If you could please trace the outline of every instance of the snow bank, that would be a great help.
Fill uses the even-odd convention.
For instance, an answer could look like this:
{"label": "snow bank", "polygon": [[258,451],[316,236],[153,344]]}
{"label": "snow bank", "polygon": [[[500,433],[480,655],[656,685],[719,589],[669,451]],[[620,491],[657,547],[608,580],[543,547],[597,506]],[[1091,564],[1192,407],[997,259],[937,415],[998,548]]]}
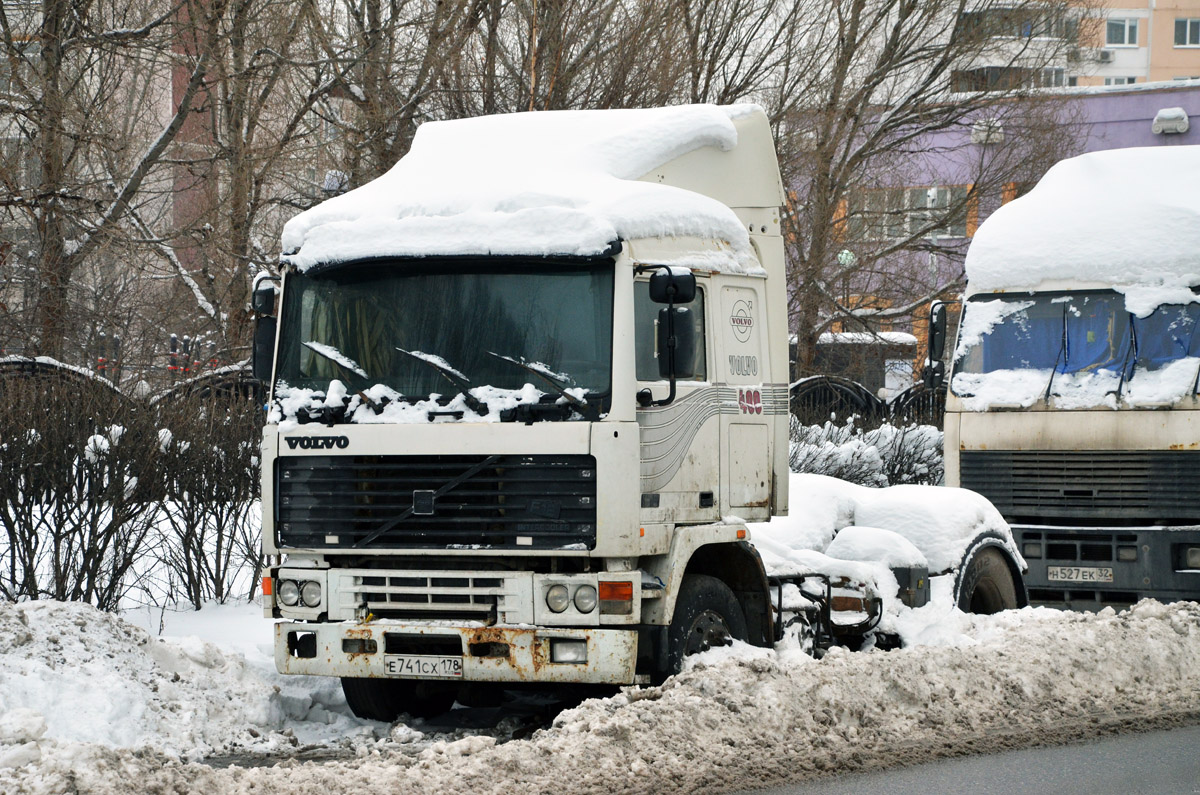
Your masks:
{"label": "snow bank", "polygon": [[1200,145],[1118,149],[1091,153],[1062,161],[1052,167],[1030,193],[1001,207],[980,226],[966,255],[965,268],[971,293],[999,290],[1035,289],[1045,281],[1059,280],[1113,285],[1126,296],[1127,310],[1144,317],[1160,304],[1198,301],[1191,289],[1200,279]]}
{"label": "snow bank", "polygon": [[636,180],[661,165],[704,146],[730,151],[739,138],[733,120],[757,111],[756,106],[691,105],[658,109],[532,112],[427,123],[418,128],[410,152],[382,177],[298,215],[285,225],[282,242],[283,261],[303,271],[319,264],[385,256],[481,255],[594,256],[610,250],[616,241],[659,236],[692,236],[723,241],[729,247],[721,269],[737,272],[761,272],[745,229],[732,210],[716,200],[683,189]]}
{"label": "snow bank", "polygon": [[[305,736],[303,721],[314,727],[352,733],[360,723],[335,711],[346,710],[336,680],[293,681],[280,688],[240,653],[224,649],[195,635],[172,639],[156,638],[143,629],[86,604],[44,601],[18,604],[0,603],[0,766],[13,745],[35,760],[59,745],[98,745],[128,749],[148,748],[172,758],[194,758],[233,748],[257,748],[264,752],[293,744],[295,735]],[[230,642],[230,624],[218,618],[208,635]],[[270,623],[257,618],[264,639],[270,643]]]}
{"label": "snow bank", "polygon": [[[0,719],[5,743],[0,752],[35,759],[0,770],[0,790],[43,795],[65,791],[112,793],[185,791],[269,793],[375,791],[382,780],[395,793],[626,792],[676,792],[744,790],[847,771],[1038,743],[1052,743],[1200,711],[1200,605],[1145,602],[1124,613],[1072,614],[1039,608],[983,617],[956,613],[941,624],[945,645],[859,653],[835,649],[819,662],[790,647],[767,651],[742,645],[701,655],[680,675],[658,688],[630,688],[611,698],[592,700],[559,715],[552,727],[528,739],[499,744],[484,736],[438,741],[418,751],[365,749],[355,759],[264,767],[218,769],[168,760],[152,753],[68,744],[38,736],[39,721],[26,711]],[[402,740],[410,734],[400,723],[394,733]],[[15,734],[27,740],[20,746],[9,742]]]}

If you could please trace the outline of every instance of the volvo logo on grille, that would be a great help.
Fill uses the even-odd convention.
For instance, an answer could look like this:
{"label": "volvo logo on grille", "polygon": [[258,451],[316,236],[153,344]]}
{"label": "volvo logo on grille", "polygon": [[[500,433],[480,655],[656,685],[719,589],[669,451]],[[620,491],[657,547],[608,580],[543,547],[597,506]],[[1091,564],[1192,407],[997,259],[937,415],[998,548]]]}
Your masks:
{"label": "volvo logo on grille", "polygon": [[286,441],[290,449],[334,449],[332,448],[344,449],[349,446],[349,439],[345,436],[303,436],[299,437],[287,437]]}
{"label": "volvo logo on grille", "polygon": [[433,515],[435,511],[435,492],[432,490],[413,490],[413,511],[414,515]]}

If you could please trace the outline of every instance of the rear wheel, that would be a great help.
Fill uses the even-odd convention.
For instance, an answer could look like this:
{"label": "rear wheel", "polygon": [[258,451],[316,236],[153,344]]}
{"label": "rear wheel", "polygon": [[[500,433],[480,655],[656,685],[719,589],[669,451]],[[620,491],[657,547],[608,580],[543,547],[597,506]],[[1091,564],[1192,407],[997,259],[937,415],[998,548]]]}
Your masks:
{"label": "rear wheel", "polygon": [[423,718],[433,717],[449,710],[455,701],[456,685],[414,680],[360,678],[342,677],[341,681],[346,700],[352,712],[359,718],[388,722],[392,722],[404,713]]}
{"label": "rear wheel", "polygon": [[672,622],[668,629],[667,675],[672,675],[682,670],[683,658],[717,646],[729,645],[734,640],[746,640],[748,636],[745,618],[733,592],[720,579],[706,575],[685,575],[680,589]]}
{"label": "rear wheel", "polygon": [[1003,553],[995,547],[988,546],[977,550],[971,557],[963,570],[958,591],[958,607],[965,612],[989,615],[1008,609],[1015,609],[1020,606],[1013,577]]}

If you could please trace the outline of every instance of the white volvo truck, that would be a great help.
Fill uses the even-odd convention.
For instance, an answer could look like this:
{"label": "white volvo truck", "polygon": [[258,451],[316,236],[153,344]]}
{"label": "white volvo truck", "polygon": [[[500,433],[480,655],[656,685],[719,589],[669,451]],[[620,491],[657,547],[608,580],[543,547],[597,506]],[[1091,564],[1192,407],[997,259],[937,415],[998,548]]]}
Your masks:
{"label": "white volvo truck", "polygon": [[[650,683],[679,670],[683,656],[737,638],[768,646],[783,632],[785,591],[807,581],[801,612],[820,646],[861,636],[878,620],[878,594],[837,589],[827,576],[769,578],[746,526],[789,512],[786,289],[779,212],[783,194],[768,121],[758,107],[691,106],[651,110],[519,114],[423,125],[408,156],[383,178],[301,214],[285,227],[280,285],[257,284],[256,371],[273,386],[263,446],[263,546],[268,558],[265,613],[276,621],[276,658],[280,672],[340,676],[350,705],[359,716],[381,719],[445,708],[463,684]],[[1018,554],[997,540],[969,583],[1000,595],[993,609],[1023,603]],[[896,572],[910,604],[929,588],[924,569]],[[832,619],[839,593],[848,623]]]}
{"label": "white volvo truck", "polygon": [[1056,164],[1029,194],[1001,208],[980,226],[967,256],[964,313],[951,373],[945,420],[946,480],[987,496],[1012,525],[1030,568],[1027,579],[1031,602],[1082,609],[1126,606],[1146,597],[1167,601],[1200,599],[1200,397],[1200,293],[1200,146],[1095,152]]}

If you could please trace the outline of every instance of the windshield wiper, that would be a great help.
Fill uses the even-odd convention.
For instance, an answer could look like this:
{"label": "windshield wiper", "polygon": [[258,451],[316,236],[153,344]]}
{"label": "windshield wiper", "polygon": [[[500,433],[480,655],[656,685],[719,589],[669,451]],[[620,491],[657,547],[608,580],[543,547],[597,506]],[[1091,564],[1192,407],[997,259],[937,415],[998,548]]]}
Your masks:
{"label": "windshield wiper", "polygon": [[1132,315],[1129,315],[1129,325],[1130,343],[1124,360],[1121,366],[1121,373],[1116,394],[1118,401],[1122,400],[1124,387],[1132,377],[1136,369],[1139,343],[1136,326],[1133,324]]}
{"label": "windshield wiper", "polygon": [[[1066,310],[1064,308],[1063,313],[1060,346],[1051,369],[1051,373],[1044,393],[1043,400],[1048,404],[1050,399],[1054,378],[1057,371],[1059,360],[1066,353],[1067,349]],[[1064,365],[1067,363],[1064,358]]]}
{"label": "windshield wiper", "polygon": [[[372,385],[370,377],[366,371],[354,361],[333,347],[311,341],[305,341],[302,345],[317,354],[330,361],[349,376],[358,379],[368,388]],[[382,411],[382,405],[368,396],[361,388],[355,392],[378,416]]]}
{"label": "windshield wiper", "polygon": [[441,358],[418,351],[410,351],[397,347],[396,350],[405,355],[434,369],[450,382],[461,390],[465,404],[479,415],[483,416],[489,414],[489,407],[472,395],[470,391],[474,386],[466,376],[452,367]]}
{"label": "windshield wiper", "polygon": [[488,355],[500,360],[507,362],[537,376],[546,382],[559,396],[563,398],[585,417],[591,416],[598,420],[598,410],[588,404],[585,399],[578,398],[566,391],[565,382],[560,382],[542,367],[536,367],[527,362],[489,351]]}

